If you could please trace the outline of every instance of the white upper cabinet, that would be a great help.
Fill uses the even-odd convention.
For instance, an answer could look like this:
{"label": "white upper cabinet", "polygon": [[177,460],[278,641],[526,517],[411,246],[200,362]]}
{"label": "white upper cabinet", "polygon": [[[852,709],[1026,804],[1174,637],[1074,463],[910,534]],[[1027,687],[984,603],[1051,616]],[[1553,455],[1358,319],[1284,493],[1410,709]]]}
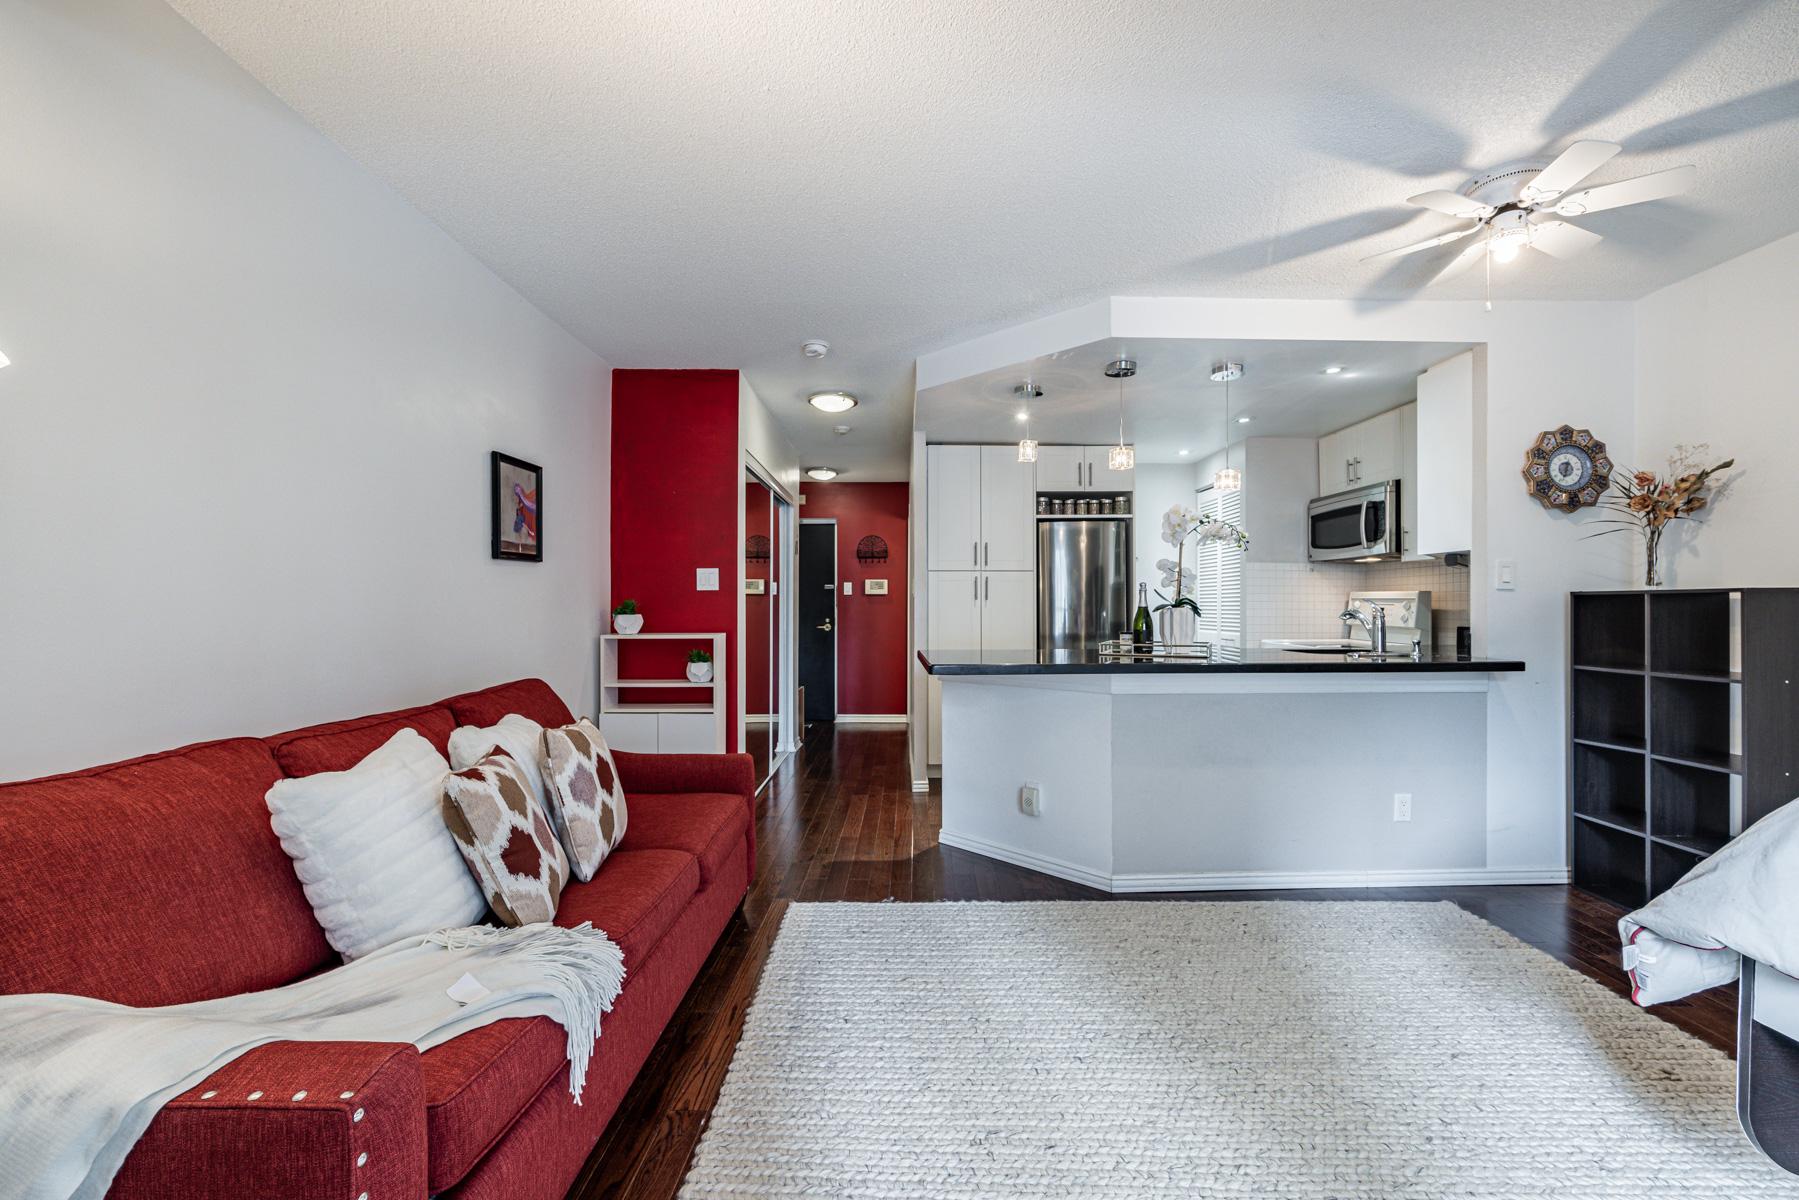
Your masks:
{"label": "white upper cabinet", "polygon": [[1402,477],[1404,460],[1402,410],[1396,409],[1321,438],[1318,442],[1319,495],[1329,495],[1359,486],[1373,484]]}
{"label": "white upper cabinet", "polygon": [[1080,446],[1043,445],[1039,447],[1036,468],[1036,491],[1071,491],[1084,489],[1086,473],[1086,447]]}
{"label": "white upper cabinet", "polygon": [[1430,369],[1418,378],[1416,492],[1419,500],[1415,528],[1417,552],[1432,555],[1471,550],[1473,519],[1473,421],[1475,378],[1473,351],[1468,351]]}
{"label": "white upper cabinet", "polygon": [[978,570],[981,535],[981,448],[977,446],[933,445],[927,447],[927,569],[932,570]]}
{"label": "white upper cabinet", "polygon": [[981,646],[983,650],[1033,650],[1036,646],[1037,585],[1035,571],[995,571],[982,575],[981,614]]}
{"label": "white upper cabinet", "polygon": [[981,647],[982,576],[973,570],[932,572],[928,574],[927,640],[929,647],[941,650],[977,650]]}
{"label": "white upper cabinet", "polygon": [[1011,445],[979,446],[980,498],[980,568],[998,571],[1035,571],[1035,494],[1033,464],[1019,462],[1016,447]]}
{"label": "white upper cabinet", "polygon": [[1134,471],[1111,471],[1107,465],[1111,446],[1046,446],[1039,447],[1036,475],[1036,490],[1048,492],[1073,491],[1091,491],[1102,494],[1121,494],[1134,490]]}

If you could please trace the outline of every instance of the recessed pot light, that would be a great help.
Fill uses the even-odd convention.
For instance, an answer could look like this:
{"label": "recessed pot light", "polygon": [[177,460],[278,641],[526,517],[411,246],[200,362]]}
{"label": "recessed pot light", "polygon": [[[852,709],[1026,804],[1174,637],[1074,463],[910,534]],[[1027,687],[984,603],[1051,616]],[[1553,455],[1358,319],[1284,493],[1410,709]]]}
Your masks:
{"label": "recessed pot light", "polygon": [[1028,413],[1022,410],[1015,414],[1015,419],[1021,422],[1028,420]]}
{"label": "recessed pot light", "polygon": [[0,353],[0,369],[10,365],[10,359],[2,353]]}
{"label": "recessed pot light", "polygon": [[822,358],[828,353],[829,347],[827,342],[820,340],[809,340],[803,344],[802,349],[804,355],[809,358]]}
{"label": "recessed pot light", "polygon": [[1189,454],[1189,450],[1185,449],[1178,450],[1178,455],[1185,456]]}
{"label": "recessed pot light", "polygon": [[1253,421],[1254,418],[1250,416],[1241,416],[1236,419],[1236,423],[1243,424],[1247,424]]}
{"label": "recessed pot light", "polygon": [[858,402],[854,396],[840,391],[814,393],[808,397],[808,403],[824,412],[835,413],[846,411],[856,406]]}
{"label": "recessed pot light", "polygon": [[835,478],[840,473],[835,469],[824,467],[815,467],[807,470],[806,474],[813,479],[823,481]]}
{"label": "recessed pot light", "polygon": [[1324,369],[1323,373],[1331,375],[1340,373],[1345,369],[1341,366],[1333,365]]}

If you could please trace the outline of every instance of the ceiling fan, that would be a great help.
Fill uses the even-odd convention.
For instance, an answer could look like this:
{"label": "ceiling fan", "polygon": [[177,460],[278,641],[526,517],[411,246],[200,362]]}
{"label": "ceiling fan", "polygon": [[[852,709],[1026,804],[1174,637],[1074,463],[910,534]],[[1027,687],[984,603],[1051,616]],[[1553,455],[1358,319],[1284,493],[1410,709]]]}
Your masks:
{"label": "ceiling fan", "polygon": [[1474,226],[1363,258],[1363,262],[1404,256],[1481,235],[1436,275],[1432,282],[1453,276],[1470,267],[1486,253],[1499,264],[1512,261],[1526,247],[1563,259],[1574,257],[1602,240],[1601,235],[1559,219],[1669,197],[1687,191],[1696,179],[1696,167],[1688,165],[1578,191],[1570,191],[1621,150],[1618,144],[1593,140],[1576,141],[1550,161],[1535,159],[1508,163],[1468,181],[1458,191],[1434,190],[1410,197],[1408,203],[1474,222]]}

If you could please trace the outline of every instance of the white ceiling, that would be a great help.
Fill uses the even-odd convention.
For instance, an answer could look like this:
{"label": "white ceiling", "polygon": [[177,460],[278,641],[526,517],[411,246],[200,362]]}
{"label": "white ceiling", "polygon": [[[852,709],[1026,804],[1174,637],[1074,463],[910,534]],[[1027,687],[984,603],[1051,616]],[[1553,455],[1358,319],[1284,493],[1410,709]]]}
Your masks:
{"label": "white ceiling", "polygon": [[[1230,384],[1230,441],[1234,445],[1249,437],[1319,437],[1416,399],[1416,377],[1423,371],[1469,348],[1467,344],[1441,343],[1152,339],[1128,342],[1110,339],[925,389],[918,394],[917,421],[933,443],[999,443],[1019,440],[1025,425],[1016,418],[1024,406],[1012,390],[1028,376],[1045,394],[1030,404],[1030,435],[1042,443],[1105,444],[1118,440],[1120,381],[1104,376],[1105,364],[1124,356],[1138,363],[1138,374],[1123,381],[1124,435],[1143,463],[1195,462],[1225,446],[1225,386],[1209,379],[1214,362],[1242,362],[1245,375]],[[1344,368],[1334,375],[1323,374],[1330,365]]]}
{"label": "white ceiling", "polygon": [[[1450,219],[1402,205],[1403,197],[1585,135],[1623,143],[1596,183],[1692,161],[1700,182],[1687,196],[1583,219],[1607,241],[1574,263],[1528,253],[1494,275],[1497,298],[1631,299],[1799,228],[1799,0],[1589,0],[1576,4],[1393,0],[1336,3],[1026,0],[927,6],[904,0],[281,0],[173,0],[176,8],[278,94],[616,367],[742,367],[809,463],[825,458],[857,478],[904,477],[915,356],[1109,294],[1395,298],[1413,295],[1454,248],[1364,267],[1361,255],[1456,227]],[[816,388],[847,388],[864,398],[842,440],[802,399]],[[1427,293],[1461,299],[1480,294],[1479,271]],[[798,352],[807,337],[828,338],[834,353],[814,363]]]}

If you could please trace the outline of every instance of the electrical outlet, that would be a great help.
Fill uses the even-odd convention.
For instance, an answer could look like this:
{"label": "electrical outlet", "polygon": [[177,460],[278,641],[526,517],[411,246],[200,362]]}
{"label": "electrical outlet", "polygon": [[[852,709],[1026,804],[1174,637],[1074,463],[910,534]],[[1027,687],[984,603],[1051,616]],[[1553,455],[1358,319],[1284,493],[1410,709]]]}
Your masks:
{"label": "electrical outlet", "polygon": [[1042,815],[1041,791],[1038,785],[1027,783],[1020,790],[1020,808],[1024,815],[1038,817]]}
{"label": "electrical outlet", "polygon": [[696,591],[715,591],[719,590],[720,573],[718,568],[696,568]]}
{"label": "electrical outlet", "polygon": [[1396,793],[1394,797],[1393,820],[1397,822],[1409,822],[1412,818],[1412,794],[1406,793]]}

